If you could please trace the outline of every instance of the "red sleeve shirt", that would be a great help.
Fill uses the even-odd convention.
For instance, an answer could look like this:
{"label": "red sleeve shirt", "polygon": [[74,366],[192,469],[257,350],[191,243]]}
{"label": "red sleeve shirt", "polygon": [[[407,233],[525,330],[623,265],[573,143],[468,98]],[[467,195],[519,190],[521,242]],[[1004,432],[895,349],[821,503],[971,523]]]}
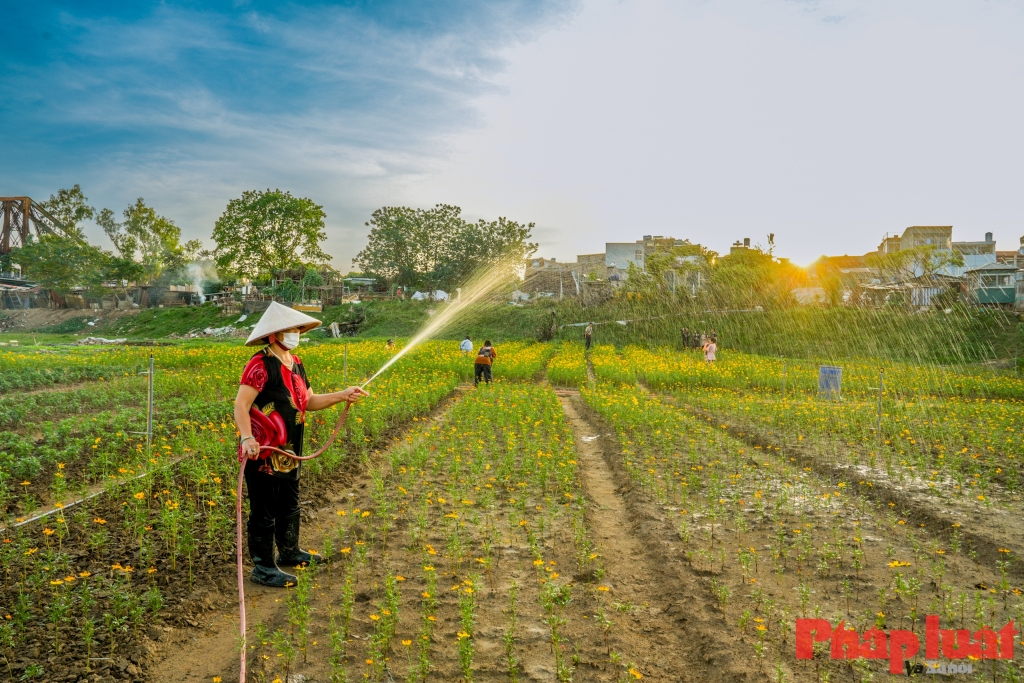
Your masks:
{"label": "red sleeve shirt", "polygon": [[249,361],[245,367],[241,377],[240,384],[251,386],[259,391],[262,391],[267,382],[268,376],[263,360],[262,355],[255,355]]}

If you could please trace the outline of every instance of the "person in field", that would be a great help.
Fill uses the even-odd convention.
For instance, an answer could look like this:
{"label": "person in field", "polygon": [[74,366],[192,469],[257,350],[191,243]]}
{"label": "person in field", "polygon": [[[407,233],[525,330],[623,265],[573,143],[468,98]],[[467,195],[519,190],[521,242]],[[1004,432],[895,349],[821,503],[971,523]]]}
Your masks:
{"label": "person in field", "polygon": [[473,344],[469,335],[467,335],[460,345],[460,350],[463,355],[468,356],[472,352],[473,348]]}
{"label": "person in field", "polygon": [[585,346],[585,350],[590,350],[592,344],[593,338],[593,324],[594,323],[590,322],[585,329],[584,334]]}
{"label": "person in field", "polygon": [[388,350],[393,350],[397,347],[396,346],[394,342],[393,339],[389,339],[386,341],[385,348]]}
{"label": "person in field", "polygon": [[[250,504],[250,512],[247,525],[248,547],[254,567],[250,578],[254,583],[275,587],[283,587],[297,584],[295,575],[281,571],[280,567],[295,567],[309,562],[312,556],[299,548],[300,517],[299,502],[299,462],[279,453],[259,450],[261,445],[272,445],[301,457],[306,413],[325,409],[342,402],[355,402],[368,394],[357,386],[326,394],[313,393],[301,360],[290,352],[299,344],[300,334],[320,325],[320,321],[273,301],[246,341],[247,346],[264,345],[247,363],[242,373],[234,405],[234,417],[240,440],[241,453],[247,457],[244,473]],[[253,434],[253,421],[258,423],[263,438],[259,441]],[[275,561],[274,551],[275,539],[278,553]]]}
{"label": "person in field", "polygon": [[706,362],[710,364],[715,362],[716,359],[717,345],[715,337],[709,337],[704,347],[704,354]]}
{"label": "person in field", "polygon": [[489,340],[485,340],[484,344],[481,348],[475,360],[474,367],[475,380],[473,385],[477,386],[482,378],[490,385],[492,378],[492,365],[497,356],[496,351]]}

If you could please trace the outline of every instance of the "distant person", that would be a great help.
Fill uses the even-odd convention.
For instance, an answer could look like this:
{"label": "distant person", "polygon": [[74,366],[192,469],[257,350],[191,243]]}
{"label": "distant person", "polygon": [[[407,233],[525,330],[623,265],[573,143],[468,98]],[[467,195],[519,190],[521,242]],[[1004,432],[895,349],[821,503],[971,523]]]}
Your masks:
{"label": "distant person", "polygon": [[473,344],[469,335],[467,335],[464,340],[460,344],[460,350],[462,354],[468,356],[472,352],[473,348]]}
{"label": "distant person", "polygon": [[386,343],[385,348],[388,350],[393,350],[397,347],[392,339],[388,339]]}
{"label": "distant person", "polygon": [[706,362],[710,364],[715,362],[716,358],[717,346],[715,339],[711,336],[707,341],[704,347],[704,354]]}
{"label": "distant person", "polygon": [[585,350],[590,350],[592,344],[593,338],[593,324],[594,323],[590,322],[585,329],[584,334],[585,346]]}
{"label": "distant person", "polygon": [[477,386],[482,378],[490,385],[492,378],[492,365],[497,356],[496,351],[489,340],[485,340],[484,344],[475,359],[474,370],[475,377],[474,386]]}
{"label": "distant person", "polygon": [[682,347],[686,348],[689,347],[691,344],[690,334],[688,328],[684,327],[681,332]]}
{"label": "distant person", "polygon": [[700,334],[695,330],[692,335],[691,345],[691,349],[697,349],[701,348],[700,338]]}

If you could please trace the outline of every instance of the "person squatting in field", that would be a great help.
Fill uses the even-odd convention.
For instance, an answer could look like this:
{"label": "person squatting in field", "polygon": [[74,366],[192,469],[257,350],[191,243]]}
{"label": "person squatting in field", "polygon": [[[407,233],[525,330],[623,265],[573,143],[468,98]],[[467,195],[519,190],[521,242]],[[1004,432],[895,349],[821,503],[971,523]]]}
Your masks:
{"label": "person squatting in field", "polygon": [[482,377],[489,384],[492,379],[492,363],[497,357],[496,350],[491,344],[490,340],[485,340],[484,344],[481,348],[475,360],[474,367],[475,380],[474,385],[478,385]]}
{"label": "person squatting in field", "polygon": [[[320,321],[273,301],[251,334],[245,345],[266,344],[248,362],[243,371],[234,407],[234,414],[242,451],[247,458],[244,473],[250,504],[247,528],[249,550],[254,566],[251,581],[274,588],[297,584],[295,575],[281,571],[279,567],[295,567],[309,562],[312,556],[299,548],[300,515],[299,504],[299,462],[279,453],[260,450],[261,443],[253,436],[253,420],[258,421],[273,442],[267,444],[302,456],[306,412],[322,410],[342,402],[355,402],[368,394],[357,386],[327,394],[313,394],[301,360],[290,352],[299,344],[300,334],[318,326]],[[278,552],[275,562],[274,551],[275,538]]]}

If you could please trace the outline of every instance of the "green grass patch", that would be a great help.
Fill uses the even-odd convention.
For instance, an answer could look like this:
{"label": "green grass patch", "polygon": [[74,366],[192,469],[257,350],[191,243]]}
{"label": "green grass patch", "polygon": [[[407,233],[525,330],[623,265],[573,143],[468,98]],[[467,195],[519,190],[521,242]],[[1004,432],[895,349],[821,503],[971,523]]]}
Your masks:
{"label": "green grass patch", "polygon": [[[216,328],[235,323],[240,316],[239,314],[223,315],[221,309],[211,304],[206,304],[201,306],[174,308],[151,308],[143,310],[135,315],[121,317],[101,327],[97,325],[95,331],[109,337],[118,337],[123,336],[148,339],[165,337],[171,334],[184,334],[194,330],[200,330],[210,327]],[[249,316],[243,324],[247,326],[256,322],[259,318],[259,314]]]}

